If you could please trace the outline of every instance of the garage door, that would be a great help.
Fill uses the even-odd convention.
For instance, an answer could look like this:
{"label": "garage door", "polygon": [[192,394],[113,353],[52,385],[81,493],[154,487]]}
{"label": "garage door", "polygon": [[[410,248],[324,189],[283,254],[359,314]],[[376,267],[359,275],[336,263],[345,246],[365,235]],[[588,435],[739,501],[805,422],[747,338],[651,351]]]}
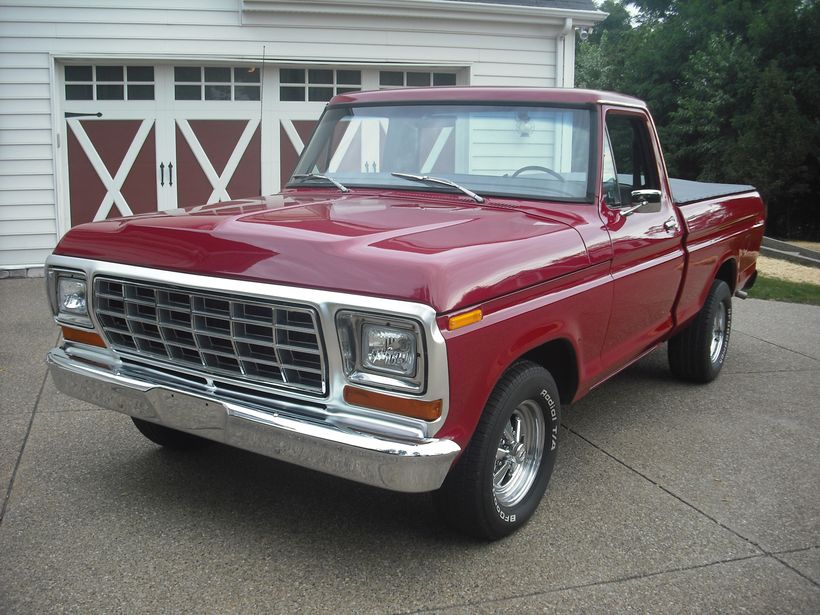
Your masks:
{"label": "garage door", "polygon": [[262,193],[261,170],[260,106],[262,79],[257,67],[230,67],[119,65],[76,65],[65,67],[65,103],[66,167],[71,224],[203,203],[209,203],[258,195]]}
{"label": "garage door", "polygon": [[[277,191],[290,175],[326,103],[333,95],[363,89],[456,84],[455,72],[378,70],[374,69],[236,65],[168,65],[87,63],[64,65],[64,115],[61,205],[71,226],[95,220],[251,197]],[[360,158],[363,172],[369,163],[365,151]]]}

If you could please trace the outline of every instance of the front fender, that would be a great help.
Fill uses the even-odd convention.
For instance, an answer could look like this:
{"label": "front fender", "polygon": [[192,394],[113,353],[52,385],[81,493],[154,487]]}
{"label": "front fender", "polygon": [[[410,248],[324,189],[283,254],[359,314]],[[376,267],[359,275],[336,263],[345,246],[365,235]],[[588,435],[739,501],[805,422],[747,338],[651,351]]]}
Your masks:
{"label": "front fender", "polygon": [[[527,353],[551,341],[564,340],[571,344],[577,359],[578,386],[576,398],[586,392],[596,373],[600,371],[599,356],[607,325],[612,299],[608,263],[603,263],[538,286],[481,305],[484,316],[480,322],[452,331],[442,327],[447,347],[450,383],[450,413],[438,436],[452,439],[464,448],[472,435],[492,390],[505,370]],[[446,318],[441,318],[439,324],[446,323]]]}

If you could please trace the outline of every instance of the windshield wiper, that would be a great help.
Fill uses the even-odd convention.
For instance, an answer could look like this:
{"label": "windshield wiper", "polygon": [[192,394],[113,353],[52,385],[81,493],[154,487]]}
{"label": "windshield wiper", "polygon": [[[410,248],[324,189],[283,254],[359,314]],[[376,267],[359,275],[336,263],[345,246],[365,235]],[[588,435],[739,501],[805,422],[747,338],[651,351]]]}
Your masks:
{"label": "windshield wiper", "polygon": [[468,189],[452,181],[447,179],[429,176],[424,176],[401,172],[392,172],[391,175],[402,178],[423,183],[449,186],[455,188],[476,201],[478,203],[484,203],[485,199]]}
{"label": "windshield wiper", "polygon": [[331,183],[342,192],[345,193],[349,192],[351,190],[338,181],[331,177],[323,174],[307,173],[309,174],[294,174],[292,177],[295,179],[303,179],[301,180],[316,179],[325,180]]}

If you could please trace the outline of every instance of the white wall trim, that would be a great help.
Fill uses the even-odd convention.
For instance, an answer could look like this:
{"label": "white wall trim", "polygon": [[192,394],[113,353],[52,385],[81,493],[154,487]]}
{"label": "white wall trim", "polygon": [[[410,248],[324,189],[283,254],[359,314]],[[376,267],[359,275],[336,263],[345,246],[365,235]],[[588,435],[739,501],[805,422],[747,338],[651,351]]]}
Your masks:
{"label": "white wall trim", "polygon": [[387,61],[370,59],[364,57],[342,58],[324,60],[276,57],[266,56],[263,61],[260,42],[260,55],[248,54],[231,56],[223,54],[184,55],[174,54],[136,54],[100,53],[54,52],[50,54],[53,61],[71,63],[92,61],[96,64],[121,64],[126,61],[131,62],[151,62],[173,64],[199,64],[203,63],[233,65],[242,64],[269,65],[277,67],[300,66],[315,66],[319,67],[352,66],[378,69],[395,67],[401,68],[436,69],[445,68],[464,69],[474,63],[470,61],[437,60],[433,62],[429,60],[409,60],[403,61],[391,60]]}
{"label": "white wall trim", "polygon": [[247,13],[303,13],[321,14],[325,13],[351,15],[376,15],[394,17],[428,17],[433,16],[437,19],[448,19],[482,21],[529,22],[555,23],[560,22],[567,17],[571,17],[577,25],[592,26],[605,18],[607,14],[600,11],[584,11],[555,8],[467,2],[451,2],[443,0],[357,0],[353,2],[339,2],[335,0],[310,0],[290,1],[268,0],[242,0],[241,9],[243,24]]}
{"label": "white wall trim", "polygon": [[49,78],[52,130],[52,163],[54,182],[54,200],[55,222],[58,240],[70,229],[70,224],[66,214],[61,204],[67,202],[68,197],[67,177],[67,162],[63,160],[61,149],[67,146],[61,135],[65,126],[62,105],[61,106],[63,82],[61,71],[57,70],[57,57],[49,52]]}

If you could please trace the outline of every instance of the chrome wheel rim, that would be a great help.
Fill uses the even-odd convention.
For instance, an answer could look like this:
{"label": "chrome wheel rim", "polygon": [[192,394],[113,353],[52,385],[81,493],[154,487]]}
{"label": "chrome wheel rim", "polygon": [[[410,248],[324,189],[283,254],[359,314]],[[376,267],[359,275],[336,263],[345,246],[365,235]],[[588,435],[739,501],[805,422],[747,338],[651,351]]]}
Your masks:
{"label": "chrome wheel rim", "polygon": [[526,400],[516,407],[506,424],[498,445],[493,472],[493,492],[498,503],[508,507],[518,504],[528,493],[537,475],[544,449],[545,429],[545,418],[540,406],[535,400]]}
{"label": "chrome wheel rim", "polygon": [[710,347],[710,358],[712,363],[717,362],[725,343],[726,337],[727,309],[724,303],[720,302],[713,321],[711,342]]}

